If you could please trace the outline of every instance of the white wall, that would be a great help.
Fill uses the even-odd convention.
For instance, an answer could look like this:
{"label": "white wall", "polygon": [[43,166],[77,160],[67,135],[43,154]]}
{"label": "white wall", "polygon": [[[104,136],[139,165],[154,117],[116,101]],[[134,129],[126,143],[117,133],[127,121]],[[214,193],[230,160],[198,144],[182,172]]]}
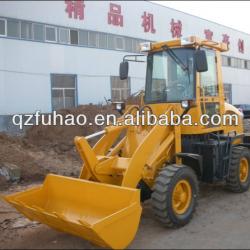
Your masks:
{"label": "white wall", "polygon": [[246,104],[250,103],[250,95],[249,97],[250,91],[250,70],[231,68],[227,67],[223,67],[222,69],[223,77],[223,82],[226,83],[231,83],[232,85],[232,103],[235,104]]}
{"label": "white wall", "polygon": [[[0,39],[0,46],[1,56],[4,60],[0,59],[1,63],[0,72],[0,105],[0,114],[28,113],[32,113],[38,110],[45,112],[51,112],[51,83],[50,74],[54,73],[59,74],[77,74],[78,99],[78,104],[82,104],[104,102],[104,97],[109,99],[111,94],[110,85],[110,76],[117,76],[119,71],[119,65],[125,53],[123,52],[114,52],[109,50],[85,48],[80,47],[23,41],[8,39]],[[131,87],[133,93],[144,86],[145,64],[130,67]]]}

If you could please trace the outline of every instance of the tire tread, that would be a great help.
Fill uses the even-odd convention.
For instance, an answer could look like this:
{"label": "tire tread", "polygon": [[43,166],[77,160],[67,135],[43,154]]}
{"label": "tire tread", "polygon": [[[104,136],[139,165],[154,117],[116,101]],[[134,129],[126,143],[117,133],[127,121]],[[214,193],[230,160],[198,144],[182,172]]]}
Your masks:
{"label": "tire tread", "polygon": [[[168,227],[174,228],[179,226],[171,220],[168,211],[169,206],[167,202],[167,199],[170,194],[170,187],[172,178],[180,171],[184,169],[185,168],[190,169],[193,173],[195,177],[195,182],[197,182],[196,176],[192,169],[187,166],[183,165],[171,164],[173,165],[164,166],[159,173],[158,177],[156,179],[155,184],[153,188],[153,192],[151,197],[152,205],[153,210],[156,218],[159,222]],[[198,186],[198,183],[195,184]],[[188,219],[191,220],[191,217]]]}

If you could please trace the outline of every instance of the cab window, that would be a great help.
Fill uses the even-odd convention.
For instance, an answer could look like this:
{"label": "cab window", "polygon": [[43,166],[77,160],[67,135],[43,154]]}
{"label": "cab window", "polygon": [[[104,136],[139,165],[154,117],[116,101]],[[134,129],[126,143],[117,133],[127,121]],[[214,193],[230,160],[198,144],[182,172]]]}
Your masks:
{"label": "cab window", "polygon": [[217,75],[216,60],[216,56],[214,51],[210,50],[206,50],[207,59],[208,67],[208,71],[204,72],[200,74],[201,78],[201,96],[218,96],[218,82]]}

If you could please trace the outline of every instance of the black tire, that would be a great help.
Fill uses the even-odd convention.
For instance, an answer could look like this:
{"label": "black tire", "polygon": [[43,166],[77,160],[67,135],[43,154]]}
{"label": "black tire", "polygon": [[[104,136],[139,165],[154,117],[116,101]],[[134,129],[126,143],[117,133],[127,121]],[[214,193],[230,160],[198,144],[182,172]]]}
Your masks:
{"label": "black tire", "polygon": [[[197,204],[198,194],[198,182],[197,177],[194,171],[189,167],[184,165],[180,165],[172,164],[174,165],[169,165],[163,168],[156,179],[152,195],[152,206],[157,220],[167,227],[178,227],[186,225],[190,221],[195,210]],[[182,180],[187,181],[191,187],[192,192],[191,195],[191,201],[189,206],[186,211],[182,214],[178,214],[174,212],[172,201],[172,195],[175,187],[177,183]]]}
{"label": "black tire", "polygon": [[250,170],[249,168],[247,180],[243,182],[240,179],[240,163],[242,158],[246,158],[248,162],[248,166],[250,166],[250,153],[248,149],[244,147],[237,146],[232,149],[231,162],[230,166],[229,167],[229,171],[228,176],[226,180],[226,188],[231,191],[236,193],[240,193],[244,192],[248,190],[250,185]]}
{"label": "black tire", "polygon": [[151,198],[152,191],[146,183],[142,180],[141,180],[138,185],[137,188],[140,189],[140,198],[141,202],[143,202]]}

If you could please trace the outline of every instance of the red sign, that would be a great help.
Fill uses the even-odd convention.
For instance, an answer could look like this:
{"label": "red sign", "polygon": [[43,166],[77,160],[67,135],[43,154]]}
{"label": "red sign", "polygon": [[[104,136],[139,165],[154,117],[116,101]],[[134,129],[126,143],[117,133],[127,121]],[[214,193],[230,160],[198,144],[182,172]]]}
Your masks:
{"label": "red sign", "polygon": [[74,19],[78,19],[79,17],[79,20],[83,20],[84,18],[84,9],[85,7],[84,2],[83,0],[79,0],[73,1],[65,0],[66,7],[65,11],[68,13],[68,17],[70,18],[74,17]]}
{"label": "red sign", "polygon": [[229,42],[230,36],[229,36],[226,34],[221,35],[223,36],[222,42],[227,44],[228,46],[230,44],[230,40]]}
{"label": "red sign", "polygon": [[204,30],[205,38],[210,41],[211,41],[213,37],[213,32],[211,30],[207,29]]}
{"label": "red sign", "polygon": [[111,24],[115,26],[119,26],[123,27],[123,16],[121,14],[121,6],[117,4],[111,3],[110,4],[110,10],[108,14],[108,24]]}
{"label": "red sign", "polygon": [[142,27],[144,27],[144,31],[145,33],[148,32],[155,33],[156,31],[154,27],[154,18],[153,14],[149,13],[148,13],[144,11],[144,15],[142,17],[143,21],[142,22]]}
{"label": "red sign", "polygon": [[244,53],[244,40],[240,39],[238,41],[238,49],[240,53]]}
{"label": "red sign", "polygon": [[175,38],[180,38],[182,35],[182,23],[179,19],[176,23],[174,20],[175,19],[172,19],[170,25],[171,25],[171,29],[172,37]]}

